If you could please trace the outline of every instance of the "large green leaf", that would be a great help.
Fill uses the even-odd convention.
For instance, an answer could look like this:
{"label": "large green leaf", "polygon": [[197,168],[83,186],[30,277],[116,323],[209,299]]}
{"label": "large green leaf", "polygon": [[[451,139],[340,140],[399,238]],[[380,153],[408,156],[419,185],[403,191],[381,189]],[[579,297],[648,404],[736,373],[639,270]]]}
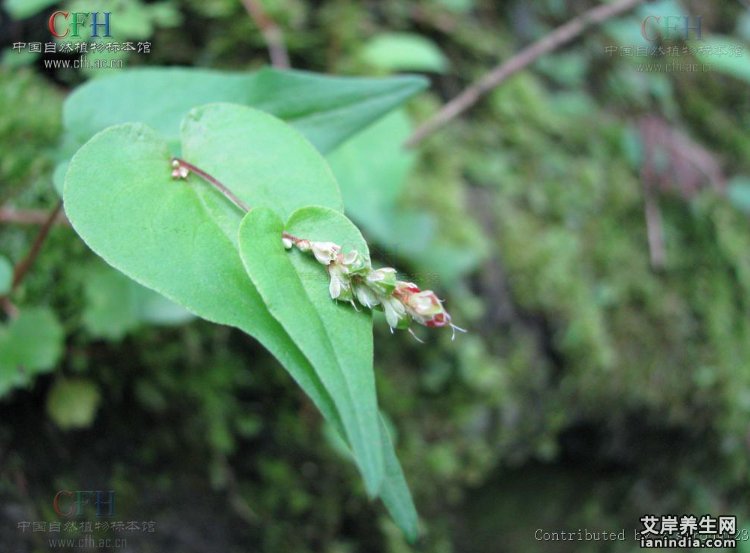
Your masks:
{"label": "large green leaf", "polygon": [[68,153],[72,152],[97,132],[111,125],[129,122],[143,122],[157,130],[171,142],[176,143],[179,138],[180,123],[185,114],[195,106],[213,102],[228,102],[252,106],[271,113],[293,124],[322,152],[327,152],[425,87],[427,82],[421,77],[405,76],[380,79],[325,76],[306,72],[264,69],[254,73],[237,73],[181,68],[150,68],[124,71],[115,75],[94,80],[76,89],[65,102],[63,117]]}
{"label": "large green leaf", "polygon": [[[382,482],[383,464],[373,370],[372,327],[371,312],[362,310],[356,312],[351,305],[335,302],[329,297],[327,271],[310,255],[284,249],[280,239],[285,224],[271,209],[255,208],[244,219],[239,231],[240,251],[246,270],[271,312],[313,365],[338,407],[347,436],[371,494],[377,494]],[[309,207],[295,211],[285,227],[292,234],[320,241],[331,241],[349,246],[345,251],[354,250],[369,256],[365,241],[354,225],[338,212],[327,208]]]}

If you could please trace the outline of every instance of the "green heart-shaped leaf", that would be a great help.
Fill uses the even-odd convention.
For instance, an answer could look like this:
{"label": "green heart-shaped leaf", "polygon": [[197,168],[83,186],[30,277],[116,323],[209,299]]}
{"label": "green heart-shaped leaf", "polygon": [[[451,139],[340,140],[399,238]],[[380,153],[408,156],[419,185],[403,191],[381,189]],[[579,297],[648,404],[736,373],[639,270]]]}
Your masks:
{"label": "green heart-shaped leaf", "polygon": [[[379,441],[379,424],[373,371],[372,320],[370,311],[355,311],[352,306],[333,301],[329,296],[327,270],[309,254],[285,250],[280,239],[284,226],[282,221],[271,209],[253,208],[243,220],[239,234],[240,253],[247,271],[271,313],[280,323],[313,365],[336,403],[352,449],[368,484],[368,489],[374,496],[382,482],[366,475],[383,474],[383,456]],[[338,211],[320,207],[307,207],[294,212],[285,229],[294,235],[317,241],[331,241],[369,256],[366,243],[356,227]]]}

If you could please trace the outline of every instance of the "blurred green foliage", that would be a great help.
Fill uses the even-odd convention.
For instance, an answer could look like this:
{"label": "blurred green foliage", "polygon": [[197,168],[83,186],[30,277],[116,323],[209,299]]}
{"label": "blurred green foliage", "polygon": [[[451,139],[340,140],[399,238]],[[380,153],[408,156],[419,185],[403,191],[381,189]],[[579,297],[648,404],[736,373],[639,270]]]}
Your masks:
{"label": "blurred green foliage", "polygon": [[[498,61],[590,5],[554,0],[497,4],[488,0],[423,0],[368,2],[267,0],[264,8],[283,30],[294,67],[350,75],[392,70],[388,57],[366,60],[361,53],[380,36],[402,32],[428,39],[446,59],[445,74],[425,65],[434,85],[403,112],[380,122],[330,154],[349,212],[372,243],[375,256],[444,294],[456,322],[471,331],[453,342],[445,335],[429,335],[426,347],[375,324],[379,391],[426,531],[416,550],[435,552],[546,551],[632,551],[634,543],[537,543],[535,529],[635,529],[644,514],[732,513],[747,527],[748,423],[750,412],[750,243],[747,176],[750,172],[750,101],[746,58],[720,61],[711,73],[638,71],[639,59],[606,54],[607,45],[638,45],[642,13],[702,15],[706,38],[737,41],[748,49],[750,17],[742,1],[710,5],[691,1],[660,3],[592,31],[568,47],[538,61],[410,154],[396,148],[413,126]],[[121,511],[160,521],[154,537],[138,544],[141,551],[248,551],[402,552],[411,550],[384,513],[351,488],[354,477],[309,404],[267,353],[238,333],[198,321],[171,328],[107,320],[103,310],[126,292],[106,292],[104,271],[68,229],[56,227],[28,279],[12,298],[23,314],[55,313],[64,346],[32,348],[54,375],[18,379],[24,388],[2,398],[0,491],[5,505],[44,513],[59,486],[106,485],[118,491]],[[0,197],[18,207],[51,207],[55,195],[50,185],[65,84],[82,82],[84,75],[48,73],[30,67],[0,70],[0,105],[14,106],[0,113]],[[129,57],[130,65],[181,64],[241,70],[260,67],[268,59],[262,37],[236,0],[187,0],[169,3],[182,16],[183,26],[153,26],[153,54]],[[665,251],[664,266],[652,268],[644,216],[643,139],[637,121],[654,113],[710,151],[727,176],[726,192],[704,186],[688,197],[673,188],[658,191]],[[84,378],[101,396],[90,427],[65,433],[50,425],[43,407],[59,381]],[[15,264],[27,251],[36,229],[3,225],[0,252]],[[21,473],[29,484],[27,496],[14,484]],[[95,444],[92,455],[80,455],[83,445]],[[14,330],[4,320],[0,340]]]}

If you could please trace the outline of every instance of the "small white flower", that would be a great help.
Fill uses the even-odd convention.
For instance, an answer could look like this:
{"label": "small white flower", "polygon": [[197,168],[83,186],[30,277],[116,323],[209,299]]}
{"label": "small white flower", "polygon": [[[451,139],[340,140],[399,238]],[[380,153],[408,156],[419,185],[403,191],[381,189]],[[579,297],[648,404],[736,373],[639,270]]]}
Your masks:
{"label": "small white flower", "polygon": [[329,291],[331,298],[343,301],[351,301],[352,299],[351,284],[345,270],[338,264],[332,264],[328,266],[328,271],[330,276]]}
{"label": "small white flower", "polygon": [[291,249],[293,246],[293,242],[290,238],[284,237],[282,237],[282,243],[285,249]]}
{"label": "small white flower", "polygon": [[390,295],[394,290],[397,281],[396,278],[396,270],[388,267],[370,271],[366,278],[368,285],[374,290],[383,295]]}
{"label": "small white flower", "polygon": [[405,317],[406,313],[404,306],[400,301],[392,297],[383,298],[383,306],[385,315],[388,325],[392,328],[398,328],[401,320]]}
{"label": "small white flower", "polygon": [[381,303],[376,293],[365,284],[356,284],[354,287],[355,294],[360,304],[368,308],[373,308]]}
{"label": "small white flower", "polygon": [[312,242],[310,246],[317,261],[324,265],[328,265],[337,259],[336,258],[341,249],[337,244],[330,242]]}

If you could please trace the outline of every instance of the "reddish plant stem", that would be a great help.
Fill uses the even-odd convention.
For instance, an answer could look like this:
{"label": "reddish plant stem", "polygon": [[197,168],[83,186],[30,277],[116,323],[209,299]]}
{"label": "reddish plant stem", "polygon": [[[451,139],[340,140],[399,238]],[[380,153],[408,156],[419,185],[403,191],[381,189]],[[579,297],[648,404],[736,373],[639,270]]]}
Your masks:
{"label": "reddish plant stem", "polygon": [[251,208],[240,199],[236,195],[217,179],[205,171],[194,165],[186,161],[179,158],[173,158],[178,164],[199,176],[217,189],[238,208],[245,212],[249,212]]}
{"label": "reddish plant stem", "polygon": [[[196,174],[205,181],[210,184],[220,192],[237,207],[244,212],[249,212],[252,208],[249,206],[237,196],[227,187],[216,178],[207,172],[191,163],[179,158],[173,158],[180,166]],[[296,244],[305,240],[283,231],[282,237],[290,240]]]}

